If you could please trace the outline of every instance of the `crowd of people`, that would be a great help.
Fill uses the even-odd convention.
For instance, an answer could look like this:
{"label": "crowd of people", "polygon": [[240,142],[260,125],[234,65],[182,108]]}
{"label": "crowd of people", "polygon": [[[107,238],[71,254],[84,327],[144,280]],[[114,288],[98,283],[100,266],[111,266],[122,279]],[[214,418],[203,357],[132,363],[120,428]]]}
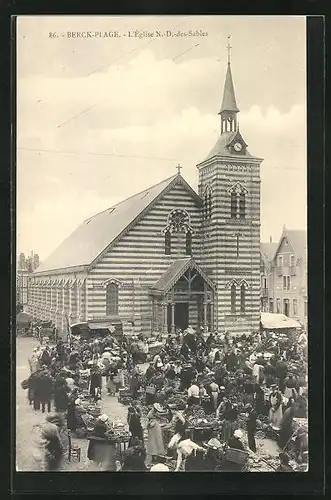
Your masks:
{"label": "crowd of people", "polygon": [[[35,411],[47,412],[45,423],[41,426],[37,455],[45,470],[60,470],[63,466],[69,431],[78,437],[81,430],[85,439],[89,433],[88,459],[110,471],[121,470],[159,471],[174,470],[243,470],[242,466],[225,459],[228,450],[237,450],[249,456],[259,454],[255,436],[260,433],[277,441],[280,452],[276,471],[292,471],[291,460],[299,464],[308,462],[308,434],[305,428],[295,426],[295,419],[307,419],[307,339],[304,333],[291,332],[283,335],[268,332],[256,333],[234,337],[227,334],[211,333],[206,337],[190,328],[168,336],[159,353],[150,358],[147,370],[142,370],[140,363],[146,359],[146,349],[139,349],[139,343],[145,345],[143,337],[119,339],[112,335],[96,339],[71,338],[67,343],[59,339],[55,346],[43,345],[34,349],[29,360],[31,375],[22,384],[28,395],[28,401]],[[128,406],[127,421],[115,429],[114,423],[115,417],[102,412],[102,399],[116,397]],[[116,441],[115,437],[123,431],[123,427],[127,428],[128,448],[118,456],[117,447],[109,444]],[[84,397],[88,400],[90,406],[85,406]]]}

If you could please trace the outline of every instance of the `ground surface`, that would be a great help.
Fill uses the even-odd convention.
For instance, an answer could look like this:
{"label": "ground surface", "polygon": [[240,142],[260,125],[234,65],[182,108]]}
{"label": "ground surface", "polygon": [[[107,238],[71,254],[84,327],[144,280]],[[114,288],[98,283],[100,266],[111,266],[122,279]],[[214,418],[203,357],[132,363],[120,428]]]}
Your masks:
{"label": "ground surface", "polygon": [[[29,376],[30,372],[28,363],[28,359],[34,347],[38,345],[38,341],[30,338],[17,338],[16,369],[16,470],[21,471],[36,470],[34,461],[31,454],[32,434],[33,425],[44,422],[45,415],[40,412],[36,412],[28,403],[27,398],[27,392],[21,388],[21,382]],[[102,412],[108,414],[112,420],[119,418],[126,423],[127,411],[127,407],[119,403],[116,397],[111,397],[103,392],[102,403]],[[70,463],[65,463],[65,470],[88,471],[98,470],[94,464],[87,459],[87,451],[88,441],[80,439],[73,439],[73,443],[80,445],[82,455],[80,464],[75,459]],[[278,456],[280,450],[275,442],[268,439],[257,440],[257,445],[263,454],[267,453],[274,456]],[[145,370],[148,365],[140,365],[141,370]]]}

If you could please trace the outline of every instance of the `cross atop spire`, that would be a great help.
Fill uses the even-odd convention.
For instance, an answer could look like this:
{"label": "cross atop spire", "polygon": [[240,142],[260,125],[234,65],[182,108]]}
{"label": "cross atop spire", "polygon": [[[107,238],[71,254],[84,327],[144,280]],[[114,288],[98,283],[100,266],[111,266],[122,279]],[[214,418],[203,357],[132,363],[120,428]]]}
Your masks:
{"label": "cross atop spire", "polygon": [[180,170],[183,168],[178,162],[178,165],[176,167],[178,171],[178,174],[180,174]]}
{"label": "cross atop spire", "polygon": [[228,35],[228,42],[227,46],[228,54],[228,64],[230,64],[231,60],[230,55],[231,57],[231,50],[232,46],[230,45],[230,41],[231,35]]}

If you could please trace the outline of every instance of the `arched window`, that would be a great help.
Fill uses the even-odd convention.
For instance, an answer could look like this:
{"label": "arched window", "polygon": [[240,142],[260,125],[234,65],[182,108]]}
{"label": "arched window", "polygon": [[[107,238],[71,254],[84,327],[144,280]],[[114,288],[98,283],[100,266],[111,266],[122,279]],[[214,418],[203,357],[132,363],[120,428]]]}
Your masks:
{"label": "arched window", "polygon": [[247,190],[238,182],[230,189],[231,203],[231,218],[237,218],[244,219],[246,216],[246,198]]}
{"label": "arched window", "polygon": [[232,191],[231,194],[231,218],[236,218],[237,216],[237,193],[234,191]]}
{"label": "arched window", "polygon": [[234,284],[232,284],[231,289],[231,314],[235,314],[236,312],[236,285]]}
{"label": "arched window", "polygon": [[203,207],[203,218],[206,220],[210,219],[212,215],[212,192],[210,186],[208,185],[205,190],[204,196]]}
{"label": "arched window", "polygon": [[245,308],[246,290],[244,282],[241,286],[240,293],[241,291],[240,299],[241,297],[240,306],[241,313],[245,313]]}
{"label": "arched window", "polygon": [[106,292],[106,315],[117,315],[118,313],[118,285],[114,283],[111,283],[107,285]]}
{"label": "arched window", "polygon": [[186,236],[186,255],[191,255],[192,253],[192,235],[190,231],[187,231]]}
{"label": "arched window", "polygon": [[170,255],[171,253],[171,234],[169,230],[168,229],[165,233],[165,253],[166,255]]}
{"label": "arched window", "polygon": [[241,192],[239,196],[239,218],[241,218],[241,219],[245,218],[246,205],[245,204],[246,202],[245,197],[245,193],[243,192]]}

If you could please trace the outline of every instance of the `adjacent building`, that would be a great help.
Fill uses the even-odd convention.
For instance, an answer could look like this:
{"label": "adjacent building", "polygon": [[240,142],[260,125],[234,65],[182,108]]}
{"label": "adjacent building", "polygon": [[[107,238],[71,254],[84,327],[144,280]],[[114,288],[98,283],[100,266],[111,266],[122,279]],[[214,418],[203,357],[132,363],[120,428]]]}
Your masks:
{"label": "adjacent building", "polygon": [[298,320],[307,328],[307,301],[308,297],[307,284],[307,233],[303,230],[287,230],[284,225],[282,234],[278,243],[261,243],[260,249],[261,253],[261,310],[265,312],[281,313]]}
{"label": "adjacent building", "polygon": [[23,309],[27,307],[29,301],[30,295],[31,276],[33,272],[37,269],[40,263],[38,254],[34,254],[32,251],[30,256],[26,257],[24,253],[20,254],[17,262],[16,281],[16,302],[20,309]]}

